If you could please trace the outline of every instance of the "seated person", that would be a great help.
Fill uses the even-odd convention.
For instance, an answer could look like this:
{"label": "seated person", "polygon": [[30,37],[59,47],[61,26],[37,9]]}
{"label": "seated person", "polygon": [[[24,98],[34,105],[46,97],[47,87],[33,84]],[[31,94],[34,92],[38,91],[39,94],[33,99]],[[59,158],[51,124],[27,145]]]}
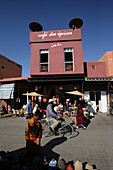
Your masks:
{"label": "seated person", "polygon": [[63,106],[61,102],[58,106],[59,110],[62,110],[63,108]]}
{"label": "seated person", "polygon": [[63,106],[61,102],[58,106],[60,108],[58,109],[63,109]]}
{"label": "seated person", "polygon": [[54,111],[53,106],[53,99],[49,99],[48,105],[46,109],[46,120],[49,122],[51,131],[55,133],[56,135],[57,133],[57,131],[59,123],[57,119],[60,119],[60,115],[59,115]]}
{"label": "seated person", "polygon": [[61,110],[60,112],[59,108],[57,104],[54,108],[54,110],[57,114],[61,114]]}
{"label": "seated person", "polygon": [[59,110],[61,115],[63,116],[64,107],[63,106],[61,102],[58,106]]}
{"label": "seated person", "polygon": [[71,108],[69,108],[69,103],[70,99],[67,99],[66,102],[66,111],[69,111],[70,115],[71,113]]}

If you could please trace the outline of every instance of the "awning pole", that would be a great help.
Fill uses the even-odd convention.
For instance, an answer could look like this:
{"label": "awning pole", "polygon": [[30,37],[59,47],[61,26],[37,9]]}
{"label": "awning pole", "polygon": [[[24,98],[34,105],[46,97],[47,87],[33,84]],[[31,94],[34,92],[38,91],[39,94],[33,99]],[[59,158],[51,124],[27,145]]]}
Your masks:
{"label": "awning pole", "polygon": [[[28,95],[27,96],[27,104],[28,102]],[[28,94],[28,90],[27,93]]]}

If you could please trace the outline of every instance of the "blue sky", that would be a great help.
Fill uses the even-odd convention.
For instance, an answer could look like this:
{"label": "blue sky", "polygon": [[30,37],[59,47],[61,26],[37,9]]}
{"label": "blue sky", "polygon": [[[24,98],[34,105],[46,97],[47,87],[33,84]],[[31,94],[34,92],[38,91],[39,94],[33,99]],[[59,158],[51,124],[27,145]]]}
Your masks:
{"label": "blue sky", "polygon": [[83,47],[83,60],[88,62],[93,61],[98,61],[106,51],[113,51],[113,0],[54,0],[41,0],[43,1],[37,0],[1,0],[0,3],[0,54],[4,55],[10,59],[22,65],[22,76],[30,76],[30,50],[29,37],[30,33],[29,24],[34,21],[39,22],[43,27],[43,31],[52,30],[65,29],[69,29],[69,23],[71,19],[76,18],[81,18],[83,21],[83,25],[81,28]]}

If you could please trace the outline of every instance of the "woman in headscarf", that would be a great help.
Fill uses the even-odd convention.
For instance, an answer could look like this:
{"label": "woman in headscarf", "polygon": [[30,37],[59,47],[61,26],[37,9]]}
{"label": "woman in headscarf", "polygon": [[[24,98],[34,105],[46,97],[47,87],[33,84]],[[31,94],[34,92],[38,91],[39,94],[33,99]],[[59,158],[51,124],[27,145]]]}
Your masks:
{"label": "woman in headscarf", "polygon": [[84,125],[84,118],[83,111],[81,103],[78,103],[77,105],[77,109],[76,122],[76,127],[77,129],[80,125],[81,126],[85,129],[86,127]]}

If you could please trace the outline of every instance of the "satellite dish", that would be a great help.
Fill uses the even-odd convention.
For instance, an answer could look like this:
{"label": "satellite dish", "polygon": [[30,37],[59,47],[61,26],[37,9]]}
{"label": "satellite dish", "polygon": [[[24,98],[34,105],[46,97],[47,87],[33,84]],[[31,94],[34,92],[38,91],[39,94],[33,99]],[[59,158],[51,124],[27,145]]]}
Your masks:
{"label": "satellite dish", "polygon": [[76,18],[72,19],[69,23],[69,27],[73,29],[73,30],[76,29],[80,28],[83,24],[83,23],[82,19],[78,18]]}
{"label": "satellite dish", "polygon": [[35,32],[40,31],[42,31],[43,27],[38,23],[36,22],[31,22],[29,25],[29,29],[30,27],[31,31]]}

